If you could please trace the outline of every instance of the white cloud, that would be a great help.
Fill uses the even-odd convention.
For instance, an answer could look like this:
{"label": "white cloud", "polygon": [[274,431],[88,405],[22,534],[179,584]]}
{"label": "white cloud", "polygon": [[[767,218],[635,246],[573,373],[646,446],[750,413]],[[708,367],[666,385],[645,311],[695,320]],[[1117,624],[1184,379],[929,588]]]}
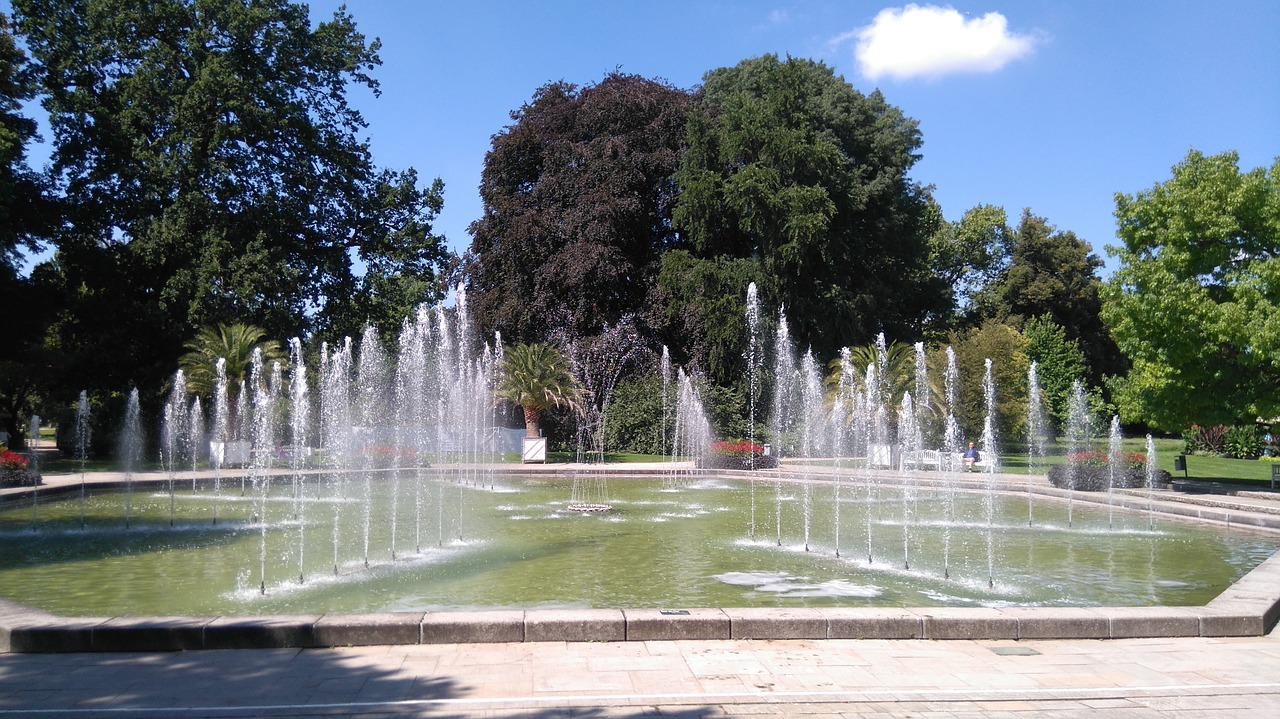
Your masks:
{"label": "white cloud", "polygon": [[961,72],[979,73],[999,70],[1011,61],[1026,56],[1032,51],[1035,41],[1032,36],[1009,33],[1005,16],[993,12],[976,19],[949,7],[909,5],[903,8],[888,8],[880,11],[869,25],[854,32],[857,39],[855,54],[861,73],[872,81],[887,77],[900,80],[915,77],[932,77]]}

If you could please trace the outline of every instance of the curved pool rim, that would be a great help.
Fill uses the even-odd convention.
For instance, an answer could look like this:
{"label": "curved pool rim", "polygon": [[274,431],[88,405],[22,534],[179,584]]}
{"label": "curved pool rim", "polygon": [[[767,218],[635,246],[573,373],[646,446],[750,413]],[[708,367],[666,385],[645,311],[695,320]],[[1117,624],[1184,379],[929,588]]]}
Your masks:
{"label": "curved pool rim", "polygon": [[[314,648],[352,646],[495,642],[777,639],[955,639],[988,640],[1262,636],[1280,620],[1280,554],[1275,553],[1204,606],[951,608],[734,608],[672,607],[628,609],[568,609],[402,612],[252,616],[66,617],[0,598],[0,652],[100,652],[256,648]],[[1280,533],[1280,500],[1267,496],[1251,505],[1235,503],[1222,497],[1141,491],[1116,492],[1116,506],[1192,521]],[[570,476],[595,473],[618,477],[659,475],[671,471],[671,465],[522,465],[493,467],[504,474]],[[1065,499],[1068,494],[1047,484],[1041,476],[982,474],[960,480],[973,484],[993,482],[996,491]],[[41,487],[4,489],[0,503],[29,501],[32,491],[47,497],[81,491],[81,475],[49,476]],[[831,467],[790,467],[756,473],[771,479],[780,474],[789,481],[824,481]],[[119,473],[96,473],[91,485],[98,489],[123,488],[126,483]],[[156,472],[135,475],[133,482],[168,482],[168,473]],[[943,480],[922,473],[910,475],[919,485],[941,484]],[[1101,503],[1099,497],[1077,491],[1072,501]],[[748,477],[751,473],[717,470],[715,474]]]}

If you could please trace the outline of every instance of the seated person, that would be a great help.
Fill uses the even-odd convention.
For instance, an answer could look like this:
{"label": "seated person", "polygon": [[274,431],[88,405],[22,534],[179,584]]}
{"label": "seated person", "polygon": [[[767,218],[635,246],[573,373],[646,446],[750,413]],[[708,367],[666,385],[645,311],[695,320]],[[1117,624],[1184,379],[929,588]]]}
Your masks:
{"label": "seated person", "polygon": [[981,461],[981,457],[979,452],[975,447],[973,442],[970,442],[962,456],[962,460],[967,470],[972,470],[972,469],[976,463]]}

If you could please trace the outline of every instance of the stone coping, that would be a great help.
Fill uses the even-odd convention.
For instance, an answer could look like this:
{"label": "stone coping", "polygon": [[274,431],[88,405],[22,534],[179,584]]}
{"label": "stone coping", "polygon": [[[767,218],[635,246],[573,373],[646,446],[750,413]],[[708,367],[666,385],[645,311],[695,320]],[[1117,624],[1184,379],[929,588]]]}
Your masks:
{"label": "stone coping", "polygon": [[1205,606],[1179,607],[845,608],[795,608],[583,609],[407,612],[217,617],[64,617],[6,600],[0,600],[0,653],[160,651],[243,648],[295,648],[452,643],[774,639],[1101,639],[1157,637],[1228,637],[1265,635],[1280,620],[1280,553],[1272,556]]}
{"label": "stone coping", "polygon": [[[774,639],[1097,639],[1157,637],[1225,637],[1266,635],[1280,618],[1280,556],[1277,552],[1206,605],[1191,607],[1147,607],[871,608],[661,608],[392,612],[384,613],[198,617],[65,617],[0,598],[0,653],[159,651],[242,648],[313,648],[370,645],[507,642]],[[1166,502],[1157,511],[1212,522],[1225,522],[1273,530],[1280,527],[1280,516],[1227,510],[1209,506]],[[1114,497],[1132,511],[1147,507],[1147,496]],[[1062,490],[1035,486],[1036,494],[1054,495]]]}

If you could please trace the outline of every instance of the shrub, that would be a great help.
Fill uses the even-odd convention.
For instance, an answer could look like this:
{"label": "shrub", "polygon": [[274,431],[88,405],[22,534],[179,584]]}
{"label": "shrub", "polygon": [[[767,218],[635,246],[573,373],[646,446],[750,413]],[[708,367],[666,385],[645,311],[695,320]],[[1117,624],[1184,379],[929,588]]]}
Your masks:
{"label": "shrub", "polygon": [[0,471],[23,471],[27,469],[30,460],[25,456],[6,449],[0,452]]}
{"label": "shrub", "polygon": [[1193,424],[1190,429],[1183,431],[1184,453],[1222,454],[1224,450],[1224,440],[1229,428],[1223,425],[1204,427]]}
{"label": "shrub", "polygon": [[[1066,489],[1070,488],[1080,491],[1106,491],[1112,479],[1109,466],[1097,466],[1079,465],[1075,467],[1074,481],[1072,481],[1071,468],[1068,463],[1052,466],[1047,477],[1055,487]],[[1124,467],[1115,472],[1114,483],[1110,485],[1115,488],[1134,488],[1146,486],[1146,473],[1144,468],[1132,467]],[[1166,470],[1157,470],[1154,474],[1153,488],[1161,488],[1167,486],[1172,477]]]}
{"label": "shrub", "polygon": [[[1067,457],[1068,462],[1073,462],[1078,466],[1110,469],[1110,457],[1108,453],[1100,451],[1089,451],[1072,454]],[[1146,454],[1134,452],[1125,452],[1120,455],[1119,464],[1122,468],[1144,470],[1146,465]]]}
{"label": "shrub", "polygon": [[0,487],[33,486],[40,484],[40,477],[29,469],[29,461],[27,457],[21,454],[6,450],[0,451]]}
{"label": "shrub", "polygon": [[1226,430],[1223,437],[1223,452],[1227,457],[1241,459],[1255,459],[1262,454],[1264,443],[1255,425],[1234,426]]}

